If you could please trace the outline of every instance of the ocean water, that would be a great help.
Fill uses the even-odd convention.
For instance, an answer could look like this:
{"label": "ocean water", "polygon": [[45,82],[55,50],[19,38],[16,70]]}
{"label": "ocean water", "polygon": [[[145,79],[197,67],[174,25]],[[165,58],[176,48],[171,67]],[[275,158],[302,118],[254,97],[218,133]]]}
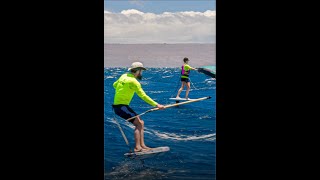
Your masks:
{"label": "ocean water", "polygon": [[[211,99],[170,108],[163,110],[148,113],[140,117],[145,121],[145,139],[146,145],[150,147],[169,146],[171,151],[141,158],[129,158],[124,156],[129,150],[113,118],[115,117],[120,124],[132,148],[134,147],[134,135],[133,137],[134,126],[114,114],[111,107],[114,95],[113,82],[117,80],[123,73],[127,72],[125,68],[113,68],[109,67],[104,69],[104,125],[105,179],[209,179],[215,179],[216,171],[216,109],[216,81],[196,71],[192,71],[190,75],[191,83],[191,90],[189,94],[189,98],[197,98],[211,96]],[[176,103],[168,99],[175,96],[177,91],[180,86],[180,68],[151,68],[147,71],[144,71],[143,78],[140,82],[146,93],[153,99],[159,103],[164,105]],[[139,114],[151,108],[153,108],[135,95],[129,106]],[[184,97],[186,91],[183,91],[179,97]]]}

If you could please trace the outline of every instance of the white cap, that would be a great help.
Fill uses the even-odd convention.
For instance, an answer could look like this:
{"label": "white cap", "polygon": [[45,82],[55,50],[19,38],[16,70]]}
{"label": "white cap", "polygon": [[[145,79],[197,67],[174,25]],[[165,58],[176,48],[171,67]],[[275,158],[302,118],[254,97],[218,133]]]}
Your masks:
{"label": "white cap", "polygon": [[144,68],[142,63],[140,62],[136,62],[132,63],[131,67],[127,70],[130,71],[131,69],[140,68],[144,70],[146,70],[146,68]]}

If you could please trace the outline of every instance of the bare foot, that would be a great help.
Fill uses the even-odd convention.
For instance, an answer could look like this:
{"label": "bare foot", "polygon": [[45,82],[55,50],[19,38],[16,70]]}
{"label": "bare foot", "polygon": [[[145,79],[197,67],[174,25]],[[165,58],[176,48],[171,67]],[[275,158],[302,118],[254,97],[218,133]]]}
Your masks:
{"label": "bare foot", "polygon": [[153,148],[151,148],[146,146],[142,146],[142,148],[145,150],[149,150]]}
{"label": "bare foot", "polygon": [[134,148],[134,152],[139,152],[143,151],[143,148],[137,149],[138,148]]}

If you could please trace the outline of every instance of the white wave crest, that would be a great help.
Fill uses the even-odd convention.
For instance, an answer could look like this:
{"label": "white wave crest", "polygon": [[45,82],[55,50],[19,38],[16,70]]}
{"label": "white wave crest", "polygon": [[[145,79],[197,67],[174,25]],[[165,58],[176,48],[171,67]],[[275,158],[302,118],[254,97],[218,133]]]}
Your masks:
{"label": "white wave crest", "polygon": [[162,133],[155,131],[154,130],[154,134],[161,138],[165,139],[169,139],[182,141],[197,140],[202,140],[211,141],[215,140],[216,133],[211,134],[203,135],[190,135],[192,136],[186,135],[180,135],[173,133]]}

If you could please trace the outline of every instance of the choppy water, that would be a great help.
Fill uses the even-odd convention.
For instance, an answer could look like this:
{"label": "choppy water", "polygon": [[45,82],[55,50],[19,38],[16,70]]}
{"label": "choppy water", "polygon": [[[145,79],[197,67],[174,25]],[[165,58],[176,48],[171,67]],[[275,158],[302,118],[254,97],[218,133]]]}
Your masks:
{"label": "choppy water", "polygon": [[[104,91],[105,97],[105,113],[104,117],[105,125],[105,179],[215,179],[216,145],[216,113],[215,109],[216,93],[216,85],[214,80],[198,72],[192,71],[190,76],[192,84],[189,98],[197,98],[211,96],[212,98],[208,100],[183,105],[179,107],[170,108],[145,114],[141,117],[145,122],[145,139],[146,145],[152,147],[169,146],[171,151],[147,157],[143,160],[126,158],[123,154],[129,151],[128,147],[125,142],[118,128],[113,119],[114,115],[110,105],[113,103],[114,91],[112,84],[121,75],[126,72],[126,68],[105,68],[105,87]],[[168,98],[175,96],[180,82],[179,76],[180,70],[177,68],[152,68],[143,73],[144,78],[141,82],[143,88],[148,95],[160,104],[166,104],[175,103]],[[134,128],[133,125],[116,116],[129,141],[132,148],[134,144],[133,132]],[[135,95],[130,105],[137,113],[142,113],[152,107]],[[183,91],[180,97],[184,97],[185,91]]]}

